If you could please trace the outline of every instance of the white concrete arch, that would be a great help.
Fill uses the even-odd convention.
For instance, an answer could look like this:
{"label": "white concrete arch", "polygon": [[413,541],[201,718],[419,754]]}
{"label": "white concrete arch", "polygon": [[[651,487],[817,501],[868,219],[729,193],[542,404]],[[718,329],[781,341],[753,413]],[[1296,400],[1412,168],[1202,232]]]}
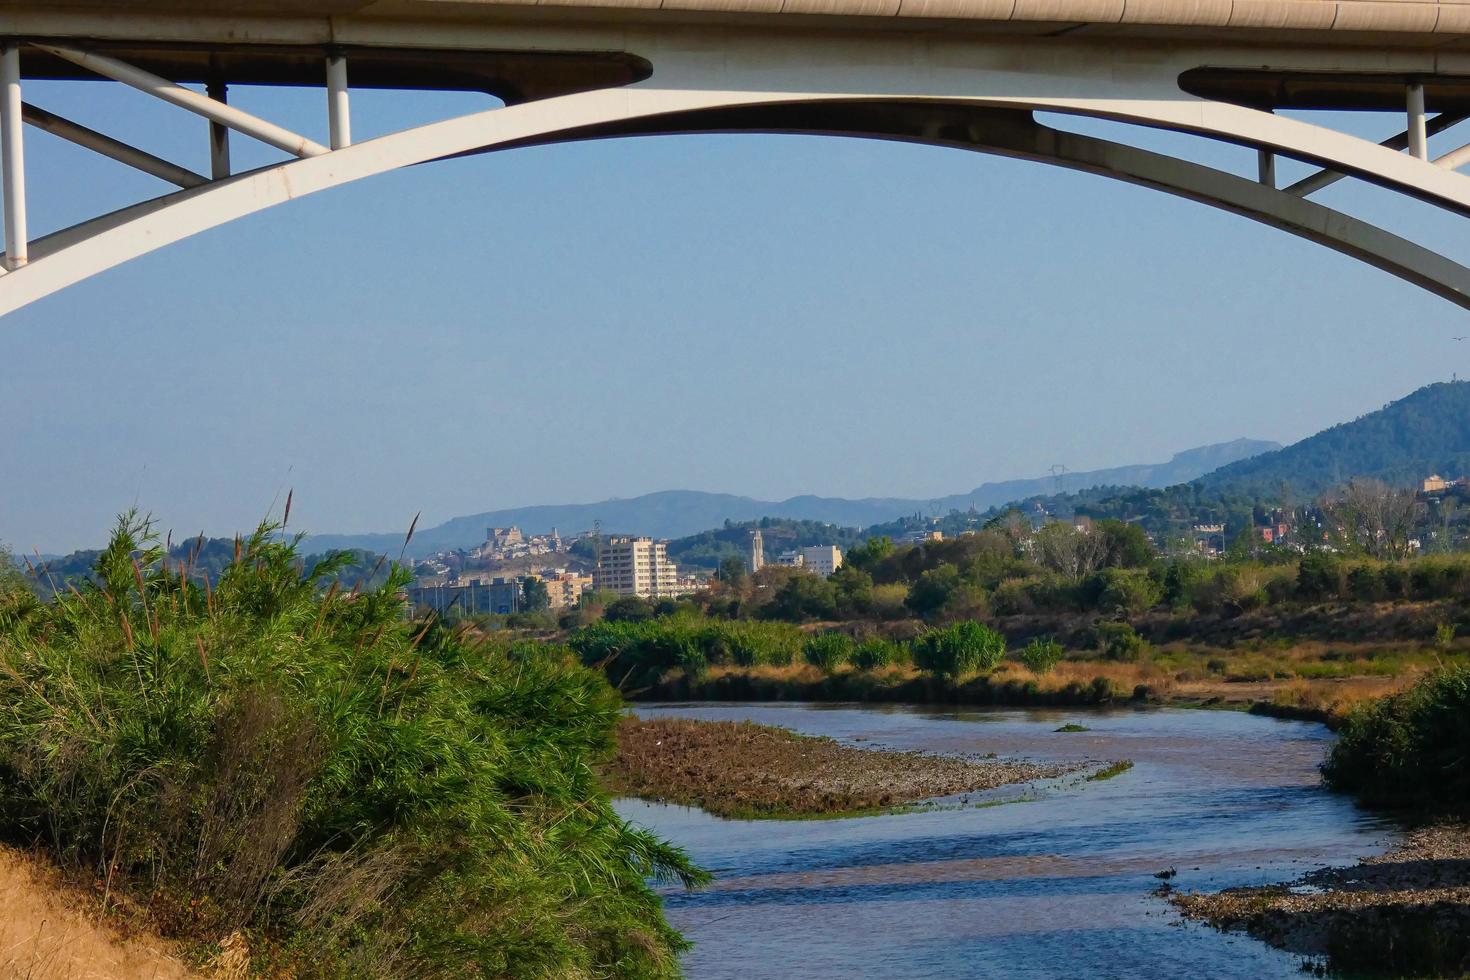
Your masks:
{"label": "white concrete arch", "polygon": [[[0,277],[0,316],[139,255],[285,201],[402,167],[477,151],[601,136],[713,128],[687,122],[699,114],[741,108],[824,107],[877,103],[919,108],[957,106],[1017,111],[1041,109],[1105,117],[1210,134],[1252,145],[1274,147],[1470,214],[1470,179],[1353,138],[1257,111],[1192,100],[1125,100],[1014,96],[934,98],[882,90],[867,94],[657,88],[647,83],[530,102],[447,120],[187,189],[101,217],[31,243],[28,263]],[[913,140],[1028,158],[1141,184],[1238,213],[1350,254],[1470,309],[1470,270],[1398,236],[1285,192],[1204,167],[1141,150],[1035,126],[1006,125],[1004,115],[987,117],[960,138],[942,127],[927,133],[848,124],[800,126],[802,131]],[[756,128],[790,128],[757,122]]]}

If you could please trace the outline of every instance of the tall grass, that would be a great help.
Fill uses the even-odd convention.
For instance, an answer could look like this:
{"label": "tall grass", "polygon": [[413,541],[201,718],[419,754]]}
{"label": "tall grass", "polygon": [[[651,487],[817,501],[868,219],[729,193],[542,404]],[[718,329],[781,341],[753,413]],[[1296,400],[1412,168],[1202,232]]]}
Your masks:
{"label": "tall grass", "polygon": [[269,523],[236,544],[236,559],[215,583],[194,584],[188,562],[167,564],[147,521],[124,515],[97,563],[96,584],[58,595],[53,603],[0,602],[8,612],[0,627],[0,831],[13,842],[42,842],[62,861],[94,870],[110,894],[128,893],[151,907],[167,933],[209,943],[243,928],[304,977],[663,977],[676,975],[681,938],[665,924],[647,879],[703,881],[681,853],[619,820],[594,779],[594,766],[610,754],[620,700],[603,679],[555,648],[505,651],[470,644],[440,625],[403,622],[401,594],[409,575],[396,567],[375,590],[321,588],[339,570],[330,559],[304,575],[296,546]]}
{"label": "tall grass", "polygon": [[741,667],[788,666],[803,651],[803,634],[797,627],[777,622],[734,621],[709,619],[687,613],[639,621],[600,621],[572,632],[568,644],[587,666],[600,667],[618,688],[631,693],[652,687],[670,670],[678,669],[697,679],[710,666],[736,665]]}

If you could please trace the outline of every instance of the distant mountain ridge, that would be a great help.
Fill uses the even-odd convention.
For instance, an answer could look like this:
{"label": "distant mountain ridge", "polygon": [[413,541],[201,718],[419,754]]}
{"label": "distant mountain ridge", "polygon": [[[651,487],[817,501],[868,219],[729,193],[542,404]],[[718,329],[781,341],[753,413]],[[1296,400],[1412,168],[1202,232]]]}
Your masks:
{"label": "distant mountain ridge", "polygon": [[1286,485],[1298,497],[1312,497],[1354,478],[1369,477],[1400,486],[1415,485],[1432,472],[1451,478],[1470,474],[1470,381],[1452,381],[1428,385],[1376,411],[1325,430],[1284,448],[1236,461],[1205,474],[1195,482],[1206,490],[1245,496],[1275,497]]}
{"label": "distant mountain ridge", "polygon": [[[833,498],[803,495],[776,502],[729,494],[675,490],[585,504],[541,505],[506,509],[453,518],[437,526],[417,530],[407,553],[413,557],[478,545],[484,541],[486,527],[515,525],[530,534],[583,531],[599,521],[606,532],[643,534],[663,538],[683,537],[722,525],[727,520],[738,522],[767,517],[822,521],[847,526],[864,527],[918,513],[942,513],[974,507],[979,510],[1052,491],[1057,482],[1053,477],[985,483],[966,493],[937,498]],[[1239,439],[1179,452],[1167,462],[1064,474],[1063,485],[1069,492],[1101,486],[1134,486],[1158,488],[1190,482],[1219,467],[1281,448],[1277,442]],[[396,555],[403,543],[403,532],[375,534],[312,535],[304,545],[310,551],[358,548]]]}

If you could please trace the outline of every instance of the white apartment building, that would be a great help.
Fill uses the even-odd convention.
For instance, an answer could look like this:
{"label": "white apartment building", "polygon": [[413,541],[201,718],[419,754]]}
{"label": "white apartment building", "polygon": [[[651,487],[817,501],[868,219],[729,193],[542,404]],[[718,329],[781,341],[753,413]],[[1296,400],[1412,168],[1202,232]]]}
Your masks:
{"label": "white apartment building", "polygon": [[835,546],[814,546],[801,549],[801,566],[825,579],[842,566],[843,556],[841,550]]}
{"label": "white apartment building", "polygon": [[595,579],[597,589],[622,595],[649,598],[674,597],[685,593],[686,589],[681,585],[676,566],[667,556],[666,543],[646,537],[611,537],[604,542],[599,556]]}

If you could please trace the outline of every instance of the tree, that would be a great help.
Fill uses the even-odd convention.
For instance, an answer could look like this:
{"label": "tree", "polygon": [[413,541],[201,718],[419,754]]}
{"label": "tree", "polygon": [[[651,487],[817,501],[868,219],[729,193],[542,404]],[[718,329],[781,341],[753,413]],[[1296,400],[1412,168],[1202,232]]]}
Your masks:
{"label": "tree", "polygon": [[529,612],[536,612],[550,608],[550,594],[545,582],[538,577],[532,576],[524,580],[522,588],[523,610]]}
{"label": "tree", "polygon": [[945,564],[922,573],[910,589],[905,604],[911,611],[920,616],[931,616],[939,612],[961,588],[962,580],[958,570],[952,565]]}
{"label": "tree", "polygon": [[654,613],[652,605],[644,598],[637,596],[623,596],[608,604],[604,614],[604,619],[610,622],[637,622],[653,618]]}
{"label": "tree", "polygon": [[847,616],[859,616],[866,615],[872,611],[872,594],[873,584],[872,575],[860,568],[845,564],[829,577],[828,582],[833,586],[838,615]]}
{"label": "tree", "polygon": [[1084,531],[1062,521],[1054,521],[1041,528],[1031,539],[1036,560],[1045,567],[1075,582],[1101,567],[1107,555],[1107,538],[1095,530]]}
{"label": "tree", "polygon": [[836,597],[834,588],[829,582],[814,574],[803,572],[790,576],[778,590],[766,609],[767,616],[792,622],[801,622],[810,618],[829,619],[836,615]]}
{"label": "tree", "polygon": [[1111,519],[1106,519],[1095,522],[1094,533],[1102,536],[1105,553],[1103,561],[1106,566],[1117,568],[1142,568],[1151,565],[1156,557],[1156,552],[1144,529],[1137,524]]}
{"label": "tree", "polygon": [[1406,557],[1409,552],[1409,542],[1421,508],[1414,490],[1394,488],[1375,479],[1355,479],[1347,484],[1335,499],[1323,506],[1348,544],[1373,557],[1390,560]]}
{"label": "tree", "polygon": [[869,571],[896,549],[888,536],[876,536],[868,539],[858,546],[851,548],[844,557],[844,563],[858,569]]}
{"label": "tree", "polygon": [[746,561],[742,558],[735,556],[725,558],[721,562],[716,577],[722,582],[730,586],[737,587],[742,583],[747,574]]}
{"label": "tree", "polygon": [[13,555],[9,548],[0,543],[0,594],[6,594],[28,588],[26,578],[18,563],[14,559]]}

